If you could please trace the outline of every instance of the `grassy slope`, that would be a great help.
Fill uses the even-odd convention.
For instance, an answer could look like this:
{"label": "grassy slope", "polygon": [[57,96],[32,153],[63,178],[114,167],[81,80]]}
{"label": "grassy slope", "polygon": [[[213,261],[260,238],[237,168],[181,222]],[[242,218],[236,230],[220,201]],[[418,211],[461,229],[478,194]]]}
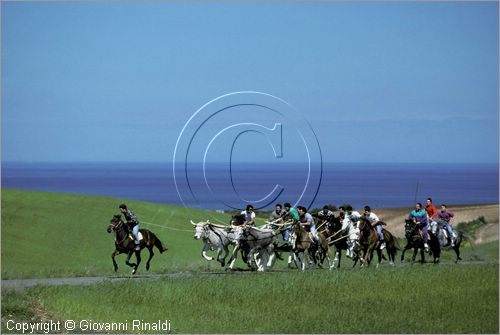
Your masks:
{"label": "grassy slope", "polygon": [[[303,333],[498,333],[498,241],[463,250],[463,260],[489,260],[490,264],[452,265],[453,253],[444,253],[441,265],[400,265],[394,268],[384,264],[381,269],[342,269],[338,271],[317,271],[235,275],[146,281],[109,282],[86,287],[39,287],[17,292],[2,291],[2,315],[10,315],[17,320],[66,319],[122,322],[135,316],[146,321],[170,319],[174,332]],[[113,247],[113,238],[104,231],[118,204],[126,200],[99,197],[7,190],[2,191],[2,277],[7,278],[113,274],[110,257]],[[165,255],[158,254],[152,264],[152,272],[207,269],[207,264],[200,256],[200,242],[192,240],[193,230],[187,220],[219,219],[227,223],[228,215],[136,201],[125,201],[139,214],[142,221],[158,224],[162,227],[143,224],[143,228],[150,228],[171,248]],[[129,274],[129,269],[124,264],[121,255],[119,274]],[[139,273],[146,273],[142,264]],[[351,263],[344,258],[344,266]],[[221,269],[213,263],[212,269]]]}
{"label": "grassy slope", "polygon": [[[192,238],[194,231],[188,220],[200,221],[208,219],[227,223],[229,219],[228,215],[175,206],[163,205],[130,200],[102,197],[10,190],[2,190],[2,234],[1,239],[2,279],[15,278],[54,277],[81,275],[102,275],[112,274],[111,254],[114,249],[114,236],[106,232],[106,228],[112,216],[118,212],[118,205],[124,202],[137,213],[142,222],[141,227],[152,230],[169,248],[166,254],[155,253],[151,271],[156,272],[187,270],[207,270],[207,262],[200,257],[201,243]],[[117,258],[119,266],[119,274],[129,274],[129,268],[124,264],[125,256],[120,254]],[[139,273],[145,273],[145,262],[139,267]],[[217,264],[210,264],[212,268],[217,269]],[[142,257],[148,255],[147,250]],[[149,222],[156,225],[144,223]]]}
{"label": "grassy slope", "polygon": [[[151,229],[170,248],[165,255],[157,252],[152,262],[151,272],[156,273],[196,270],[221,270],[217,262],[208,263],[200,257],[201,243],[192,238],[194,231],[188,220],[199,221],[209,219],[214,222],[227,223],[230,215],[170,205],[166,205],[114,198],[12,190],[2,190],[2,230],[1,243],[3,279],[73,276],[106,275],[113,275],[110,255],[114,249],[113,236],[105,231],[111,217],[118,212],[117,205],[125,201],[137,213],[142,223],[141,227]],[[480,250],[472,249],[469,244],[464,244],[462,259],[477,260],[485,259]],[[119,255],[117,259],[119,266],[118,274],[129,274],[130,270],[124,263],[125,255]],[[453,261],[453,252],[444,252],[442,258],[442,262]],[[145,274],[145,259],[139,269],[139,274]],[[344,258],[344,264],[351,263]],[[143,252],[143,257],[147,257],[147,252]],[[410,260],[410,252],[405,257]],[[401,247],[406,244],[401,240]],[[278,264],[279,269],[285,264]]]}

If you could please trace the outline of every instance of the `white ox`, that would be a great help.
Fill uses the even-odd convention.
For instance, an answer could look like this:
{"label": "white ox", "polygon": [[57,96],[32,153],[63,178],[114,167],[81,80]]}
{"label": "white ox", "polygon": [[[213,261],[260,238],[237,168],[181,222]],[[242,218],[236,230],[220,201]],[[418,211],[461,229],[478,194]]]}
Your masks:
{"label": "white ox", "polygon": [[225,264],[225,259],[228,254],[228,247],[232,241],[231,237],[226,230],[227,227],[225,226],[215,224],[208,221],[195,223],[192,220],[191,223],[195,229],[194,239],[201,239],[203,242],[203,248],[201,253],[204,258],[209,261],[214,259],[206,254],[208,250],[216,251],[217,255],[217,260],[223,267]]}
{"label": "white ox", "polygon": [[275,248],[276,234],[273,229],[261,229],[250,226],[231,226],[231,233],[234,234],[232,237],[235,247],[229,263],[228,269],[232,269],[236,260],[237,252],[243,249],[247,252],[248,262],[250,264],[253,258],[257,267],[257,271],[262,272],[273,267],[276,256],[274,248]]}

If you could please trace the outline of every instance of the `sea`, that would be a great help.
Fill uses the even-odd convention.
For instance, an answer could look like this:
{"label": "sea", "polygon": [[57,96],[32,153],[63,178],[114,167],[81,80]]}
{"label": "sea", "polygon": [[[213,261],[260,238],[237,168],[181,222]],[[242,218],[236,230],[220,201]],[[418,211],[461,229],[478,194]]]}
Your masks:
{"label": "sea", "polygon": [[495,204],[499,202],[499,164],[454,164],[324,163],[309,172],[309,167],[299,163],[278,167],[268,164],[249,163],[229,166],[217,165],[203,168],[191,166],[189,174],[185,168],[173,167],[172,163],[129,163],[125,162],[65,163],[4,163],[1,172],[1,184],[2,188],[118,197],[122,201],[129,199],[140,200],[164,204],[172,204],[221,211],[242,209],[249,203],[256,203],[256,208],[271,209],[276,202],[288,202],[310,208],[318,208],[324,205],[352,204],[356,209],[368,205],[374,208],[414,207],[415,202],[424,202],[430,196],[436,205],[443,203],[450,205],[473,204]]}

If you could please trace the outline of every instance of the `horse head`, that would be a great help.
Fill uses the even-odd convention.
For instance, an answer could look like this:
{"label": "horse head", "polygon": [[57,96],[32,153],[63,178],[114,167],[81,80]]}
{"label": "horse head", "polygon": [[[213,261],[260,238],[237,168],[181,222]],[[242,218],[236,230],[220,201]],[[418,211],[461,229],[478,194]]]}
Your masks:
{"label": "horse head", "polygon": [[416,226],[415,221],[414,223],[413,219],[406,218],[405,221],[405,234],[406,238],[410,238],[414,235]]}
{"label": "horse head", "polygon": [[245,216],[242,214],[236,214],[238,215],[233,215],[230,221],[230,225],[243,225],[245,222]]}
{"label": "horse head", "polygon": [[429,225],[430,231],[433,235],[437,236],[439,232],[439,225],[436,221],[431,219],[431,221]]}
{"label": "horse head", "polygon": [[111,218],[110,223],[107,228],[107,232],[110,233],[117,230],[123,222],[121,219],[121,215],[117,214],[118,215],[114,215],[112,219]]}
{"label": "horse head", "polygon": [[328,227],[331,231],[336,232],[341,229],[342,225],[342,221],[340,217],[339,215],[339,217],[335,217],[328,222],[327,225],[327,229]]}

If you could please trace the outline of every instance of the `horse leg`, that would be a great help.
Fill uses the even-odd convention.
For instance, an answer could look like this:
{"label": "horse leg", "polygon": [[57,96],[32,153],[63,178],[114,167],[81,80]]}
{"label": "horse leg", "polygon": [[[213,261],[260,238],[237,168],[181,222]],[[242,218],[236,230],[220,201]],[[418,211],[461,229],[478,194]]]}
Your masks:
{"label": "horse leg", "polygon": [[238,252],[240,248],[239,244],[236,244],[234,247],[233,251],[231,255],[231,257],[228,263],[228,268],[227,266],[226,270],[232,270],[234,266],[235,262],[237,258],[237,252]]}
{"label": "horse leg", "polygon": [[141,261],[140,251],[141,253],[140,249],[139,251],[135,251],[136,259],[137,259],[137,263],[134,268],[132,272],[132,274],[135,274],[137,271],[139,265]]}
{"label": "horse leg", "polygon": [[111,258],[112,256],[113,267],[114,265],[114,271],[117,272],[118,268],[118,266],[115,259],[115,256],[119,255],[122,252],[119,252],[119,251],[115,249],[114,253],[113,251]]}
{"label": "horse leg", "polygon": [[369,265],[370,255],[372,251],[371,248],[371,246],[368,246],[368,249],[367,249],[365,254],[362,260],[362,266],[366,265],[367,266]]}
{"label": "horse leg", "polygon": [[404,260],[404,255],[407,250],[410,249],[409,246],[409,244],[408,244],[403,248],[401,258],[401,262],[405,261]]}
{"label": "horse leg", "polygon": [[378,269],[381,263],[382,258],[382,254],[381,250],[377,248],[376,250],[377,252],[378,262],[376,266],[377,270]]}
{"label": "horse leg", "polygon": [[308,264],[308,257],[309,251],[307,248],[305,251],[304,249],[302,256],[303,254],[302,261],[303,259],[302,264],[302,268],[301,266],[302,271],[305,271],[306,269],[306,264]]}
{"label": "horse leg", "polygon": [[129,267],[134,267],[137,265],[134,263],[130,263],[130,259],[132,255],[133,251],[134,250],[130,250],[127,255],[127,258],[125,262]]}
{"label": "horse leg", "polygon": [[334,256],[333,262],[331,266],[331,268],[338,268],[338,264],[340,251],[337,248],[335,252],[335,258]]}
{"label": "horse leg", "polygon": [[414,252],[412,258],[412,263],[415,262],[416,256],[418,252],[418,247],[414,247]]}
{"label": "horse leg", "polygon": [[149,253],[149,257],[146,264],[146,270],[149,271],[150,267],[150,262],[154,255],[153,249],[153,245],[152,245],[148,247]]}
{"label": "horse leg", "polygon": [[[224,267],[225,265],[225,259],[227,256],[228,251],[227,246],[221,246],[223,247],[219,247],[217,254],[217,260],[221,265],[221,267]],[[222,252],[224,252],[223,257],[220,256],[222,256]]]}
{"label": "horse leg", "polygon": [[456,254],[456,258],[455,263],[458,263],[459,260],[462,260],[460,256],[460,249],[459,251],[460,244],[458,243],[457,242],[453,248],[453,250],[454,250]]}
{"label": "horse leg", "polygon": [[269,257],[268,260],[267,264],[267,268],[272,269],[273,265],[274,266],[276,258],[276,254],[274,249],[274,245],[270,245],[268,248]]}

